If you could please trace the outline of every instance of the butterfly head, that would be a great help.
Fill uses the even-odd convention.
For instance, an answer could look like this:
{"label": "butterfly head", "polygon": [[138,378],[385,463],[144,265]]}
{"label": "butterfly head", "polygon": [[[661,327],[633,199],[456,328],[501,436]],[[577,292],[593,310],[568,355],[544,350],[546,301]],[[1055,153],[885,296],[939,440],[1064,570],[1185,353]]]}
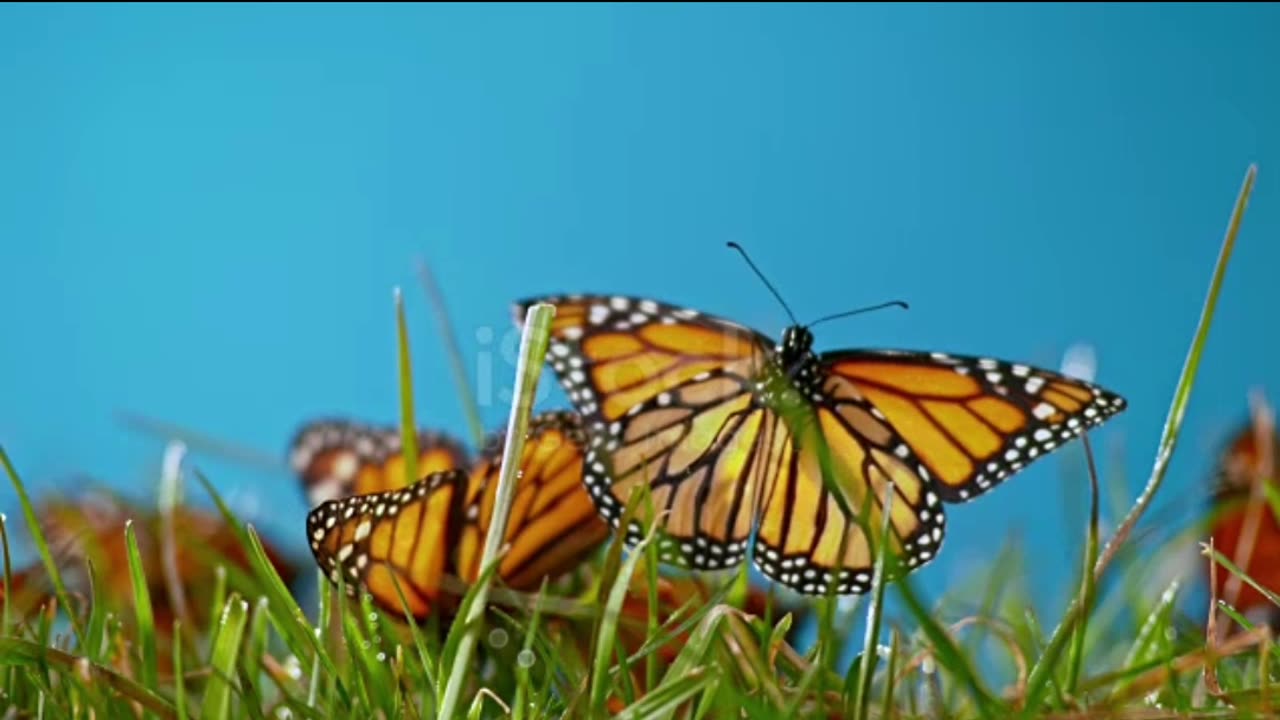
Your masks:
{"label": "butterfly head", "polygon": [[785,329],[777,349],[784,366],[790,366],[807,358],[810,354],[813,346],[814,338],[813,333],[806,327],[799,325],[792,325]]}

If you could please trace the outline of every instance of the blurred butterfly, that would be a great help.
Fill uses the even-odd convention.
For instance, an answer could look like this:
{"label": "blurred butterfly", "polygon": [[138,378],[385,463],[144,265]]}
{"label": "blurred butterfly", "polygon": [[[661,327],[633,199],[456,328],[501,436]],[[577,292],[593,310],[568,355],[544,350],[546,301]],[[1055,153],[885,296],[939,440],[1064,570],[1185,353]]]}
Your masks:
{"label": "blurred butterfly", "polygon": [[[397,426],[379,426],[339,419],[318,419],[302,426],[290,442],[290,464],[301,479],[309,503],[313,507],[329,500],[405,487],[401,429]],[[470,461],[464,445],[448,434],[422,429],[417,436],[419,478],[440,471],[467,467]]]}
{"label": "blurred butterfly", "polygon": [[[179,614],[167,583],[165,535],[158,510],[139,506],[114,494],[104,491],[81,494],[72,499],[49,498],[36,508],[37,517],[68,591],[80,599],[96,598],[123,617],[133,617],[134,591],[129,567],[125,528],[131,520],[158,633],[167,636]],[[209,607],[216,567],[221,565],[231,571],[249,572],[252,564],[238,538],[221,516],[191,507],[175,507],[172,555],[173,576],[191,610],[184,621],[200,623],[214,615]],[[15,576],[14,597],[24,590],[30,605],[45,603],[52,597],[52,585],[42,564],[37,562]],[[260,538],[269,561],[286,584],[292,583],[298,572],[294,564],[266,538]],[[88,565],[92,564],[93,578],[88,577]]]}
{"label": "blurred butterfly", "polygon": [[[892,350],[843,350],[814,354],[811,328],[793,321],[778,341],[728,320],[646,298],[594,295],[528,298],[513,307],[518,326],[533,303],[550,303],[556,308],[548,361],[584,421],[588,442],[584,480],[601,515],[616,527],[633,490],[647,483],[663,529],[660,553],[663,561],[695,569],[722,569],[740,564],[749,549],[762,574],[804,594],[821,594],[834,582],[838,594],[860,594],[869,588],[873,562],[871,539],[845,509],[870,511],[867,526],[879,532],[883,498],[893,482],[890,545],[909,571],[935,558],[944,536],[944,502],[963,502],[984,494],[1016,472],[1125,408],[1125,399],[1093,384],[1031,366],[989,358]],[[843,477],[851,502],[842,504],[830,488]],[[643,532],[639,522],[626,530],[626,542],[633,544]]]}
{"label": "blurred butterfly", "polygon": [[[316,561],[336,585],[341,579],[352,596],[358,587],[368,591],[380,608],[401,615],[404,607],[395,588],[398,582],[412,616],[425,619],[441,596],[443,578],[448,574],[469,583],[479,576],[481,554],[492,516],[504,444],[502,434],[497,434],[467,471],[458,468],[435,471],[408,487],[326,501],[308,514],[308,535]],[[584,449],[580,418],[569,412],[553,412],[533,418],[520,460],[520,475],[504,538],[510,547],[498,566],[497,576],[503,584],[515,590],[536,591],[544,578],[555,579],[576,566],[608,537],[608,528],[599,518],[582,484]]]}
{"label": "blurred butterfly", "polygon": [[[1234,431],[1221,454],[1216,467],[1209,533],[1215,549],[1234,563],[1262,587],[1280,593],[1280,524],[1265,495],[1259,495],[1263,506],[1258,509],[1256,531],[1246,538],[1250,491],[1255,482],[1275,483],[1275,462],[1280,456],[1280,436],[1249,423]],[[1247,583],[1235,580],[1227,569],[1219,567],[1216,571],[1215,597],[1224,599],[1248,617],[1280,628],[1280,610],[1258,590]],[[1263,438],[1271,443],[1271,448],[1262,447]],[[1232,598],[1228,585],[1237,585]],[[1247,557],[1241,552],[1248,548]]]}

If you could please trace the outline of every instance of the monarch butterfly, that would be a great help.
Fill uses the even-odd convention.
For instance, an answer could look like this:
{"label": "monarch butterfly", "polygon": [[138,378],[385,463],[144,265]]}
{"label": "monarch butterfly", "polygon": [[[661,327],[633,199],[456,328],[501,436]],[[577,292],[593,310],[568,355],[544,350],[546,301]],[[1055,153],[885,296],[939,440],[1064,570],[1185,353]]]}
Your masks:
{"label": "monarch butterfly", "polygon": [[[379,426],[346,420],[324,418],[305,423],[295,434],[290,443],[290,464],[301,479],[309,504],[313,507],[329,500],[399,488],[405,486],[401,432],[399,426]],[[419,477],[439,471],[467,467],[469,463],[468,454],[461,442],[444,433],[422,429],[417,436]]]}
{"label": "monarch butterfly", "polygon": [[[1280,436],[1262,430],[1250,423],[1234,431],[1218,459],[1211,504],[1212,518],[1209,533],[1215,549],[1242,569],[1249,577],[1268,590],[1280,592],[1280,534],[1280,524],[1265,499],[1256,516],[1256,529],[1250,528],[1248,503],[1251,489],[1256,481],[1275,483],[1275,462],[1280,456]],[[1224,568],[1217,568],[1214,588],[1215,597],[1224,599],[1248,617],[1280,627],[1280,610],[1261,592],[1250,584],[1242,582]],[[1272,448],[1266,448],[1259,442],[1269,435]],[[1243,554],[1246,545],[1249,553]]]}
{"label": "monarch butterfly", "polygon": [[[738,565],[750,547],[753,562],[765,576],[804,594],[821,594],[833,583],[838,594],[860,594],[870,587],[872,564],[871,540],[822,479],[836,469],[849,479],[855,507],[870,509],[868,527],[881,528],[882,500],[892,480],[891,547],[910,571],[934,559],[944,538],[944,502],[966,502],[989,491],[1012,474],[1127,407],[1124,398],[1092,384],[1024,364],[961,355],[868,349],[813,353],[813,332],[793,320],[779,342],[735,322],[646,298],[594,295],[532,297],[513,304],[517,326],[534,303],[549,303],[556,308],[547,360],[584,420],[589,443],[584,478],[600,514],[615,527],[632,491],[647,483],[657,510],[664,511],[660,556],[666,562],[695,569],[720,569]],[[633,545],[643,532],[639,521],[625,531],[625,542]]]}
{"label": "monarch butterfly", "polygon": [[[479,577],[481,554],[493,513],[504,442],[503,434],[495,435],[468,471],[456,468],[434,472],[408,487],[326,501],[308,514],[308,535],[316,561],[336,585],[341,577],[350,595],[362,586],[382,609],[398,614],[404,609],[396,589],[398,583],[412,615],[424,619],[440,598],[443,578],[447,573],[469,583]],[[498,578],[514,590],[533,590],[545,578],[556,578],[575,566],[607,538],[609,529],[598,517],[582,485],[584,447],[580,419],[570,412],[552,412],[533,418],[520,461],[520,474],[505,537],[510,546],[497,569]]]}

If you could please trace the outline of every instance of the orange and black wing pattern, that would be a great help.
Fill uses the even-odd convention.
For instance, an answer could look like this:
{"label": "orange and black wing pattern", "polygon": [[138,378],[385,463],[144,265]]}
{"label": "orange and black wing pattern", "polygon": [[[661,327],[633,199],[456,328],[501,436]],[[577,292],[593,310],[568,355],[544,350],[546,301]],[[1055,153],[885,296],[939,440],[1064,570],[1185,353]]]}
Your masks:
{"label": "orange and black wing pattern", "polygon": [[[337,419],[322,419],[305,424],[295,435],[290,444],[290,465],[300,478],[310,506],[315,507],[328,500],[401,488],[410,484],[405,477],[400,429],[395,426],[378,426]],[[447,434],[424,430],[417,437],[419,478],[440,471],[467,467],[470,460],[463,444]]]}
{"label": "orange and black wing pattern", "polygon": [[[887,350],[844,351],[815,355],[807,327],[789,327],[781,343],[728,320],[648,299],[616,296],[570,295],[524,300],[514,306],[517,325],[533,303],[549,303],[557,308],[547,360],[584,420],[588,441],[584,479],[601,516],[616,526],[632,492],[646,487],[660,516],[660,559],[699,570],[736,566],[749,551],[763,574],[805,594],[823,593],[833,583],[840,594],[864,593],[870,584],[874,541],[887,510],[892,548],[911,569],[936,558],[944,533],[943,501],[962,502],[978,496],[1035,460],[1124,409],[1124,399],[1095,385],[1034,367],[987,358]],[[629,543],[637,542],[646,518],[623,530]]]}
{"label": "orange and black wing pattern", "polygon": [[[480,557],[492,516],[504,444],[500,438],[490,442],[473,469],[438,472],[407,488],[329,501],[309,513],[308,530],[315,559],[334,583],[343,582],[353,596],[358,588],[369,592],[381,607],[397,614],[404,611],[395,585],[401,588],[413,616],[423,618],[440,606],[445,574],[471,583],[478,576]],[[524,446],[516,489],[506,534],[507,549],[496,574],[499,582],[517,590],[536,589],[544,578],[554,579],[573,568],[608,537],[607,527],[598,518],[582,483],[583,441],[577,417],[567,413],[551,413],[534,418]]]}
{"label": "orange and black wing pattern", "polygon": [[[771,453],[774,430],[770,413],[753,400],[753,383],[768,358],[770,340],[744,327],[692,310],[641,298],[575,295],[518,302],[513,310],[518,324],[533,302],[551,303],[556,309],[547,359],[584,422],[589,440],[584,480],[601,516],[616,527],[633,491],[648,485],[660,529],[659,552],[662,561],[696,569],[722,569],[736,565],[746,554],[752,523],[769,477],[761,459]],[[637,520],[625,531],[628,542],[635,543],[650,519],[641,507]]]}
{"label": "orange and black wing pattern", "polygon": [[[525,591],[537,590],[544,577],[554,579],[577,566],[606,540],[610,530],[597,514],[583,482],[585,444],[580,419],[571,412],[550,412],[532,419],[519,463],[520,475],[505,532],[506,553],[498,564],[497,577],[509,588]],[[480,575],[480,557],[491,522],[505,443],[501,434],[490,441],[469,476],[465,497],[465,517],[458,543],[456,561],[460,578],[470,583]]]}
{"label": "orange and black wing pattern", "polygon": [[1031,366],[992,359],[940,353],[921,353],[886,350],[863,350],[824,354],[822,358],[830,398],[862,398],[880,419],[896,430],[919,462],[918,472],[931,479],[933,488],[945,502],[964,502],[985,493],[1012,474],[1125,409],[1125,399],[1092,383]]}
{"label": "orange and black wing pattern", "polygon": [[348,595],[355,596],[360,588],[367,591],[382,609],[401,614],[406,606],[414,617],[427,617],[437,604],[444,576],[450,569],[450,551],[456,538],[461,508],[460,501],[467,477],[465,471],[454,469],[436,472],[405,488],[326,501],[308,514],[308,534],[314,558],[333,584],[345,584]]}

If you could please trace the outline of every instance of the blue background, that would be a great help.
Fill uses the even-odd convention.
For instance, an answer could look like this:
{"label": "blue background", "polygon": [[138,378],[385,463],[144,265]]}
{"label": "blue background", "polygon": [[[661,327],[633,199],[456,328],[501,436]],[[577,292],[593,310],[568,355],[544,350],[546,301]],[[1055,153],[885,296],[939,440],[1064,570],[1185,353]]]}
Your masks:
{"label": "blue background", "polygon": [[[1213,449],[1245,415],[1250,388],[1280,388],[1276,333],[1280,144],[1280,9],[1275,6],[540,6],[6,6],[0,9],[0,437],[35,494],[73,487],[85,473],[151,501],[164,440],[123,426],[117,412],[140,412],[282,460],[290,433],[308,416],[335,413],[389,423],[398,417],[392,287],[405,288],[421,423],[468,435],[435,322],[415,279],[414,258],[429,261],[448,299],[471,377],[493,398],[482,407],[487,430],[504,424],[500,390],[511,382],[509,301],[532,293],[590,291],[645,295],[693,306],[777,333],[786,322],[781,309],[724,242],[744,243],[803,319],[899,297],[913,305],[820,327],[818,347],[898,347],[990,355],[1056,368],[1074,343],[1095,348],[1099,381],[1127,396],[1132,408],[1094,436],[1108,481],[1126,482],[1130,498],[1146,477],[1230,210],[1248,164],[1259,163],[1259,185],[1231,268],[1163,505],[1197,503]],[[1074,573],[1080,529],[1068,522],[1088,490],[1066,451],[1041,462],[980,501],[952,510],[943,555],[916,576],[932,597],[972,575],[1013,532],[1023,537],[1037,596],[1054,602]],[[306,561],[301,494],[288,473],[197,451],[192,458],[244,514]],[[549,388],[544,406],[564,405],[559,390]],[[4,490],[0,507],[13,516],[17,502]]]}

